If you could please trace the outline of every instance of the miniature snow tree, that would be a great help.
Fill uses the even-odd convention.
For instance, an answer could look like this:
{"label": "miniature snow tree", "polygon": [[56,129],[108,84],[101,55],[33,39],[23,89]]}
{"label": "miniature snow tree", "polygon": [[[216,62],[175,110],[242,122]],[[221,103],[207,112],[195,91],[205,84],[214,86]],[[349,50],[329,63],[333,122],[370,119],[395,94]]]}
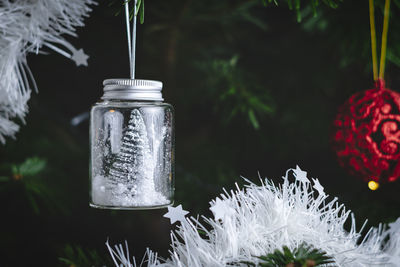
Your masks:
{"label": "miniature snow tree", "polygon": [[152,172],[149,160],[151,161],[149,145],[146,128],[142,115],[138,109],[134,109],[131,113],[127,128],[123,136],[120,150],[116,157],[116,159],[110,170],[110,183],[117,187],[126,186],[125,190],[129,190],[130,194],[135,195],[137,187],[136,181],[143,179],[152,179]]}

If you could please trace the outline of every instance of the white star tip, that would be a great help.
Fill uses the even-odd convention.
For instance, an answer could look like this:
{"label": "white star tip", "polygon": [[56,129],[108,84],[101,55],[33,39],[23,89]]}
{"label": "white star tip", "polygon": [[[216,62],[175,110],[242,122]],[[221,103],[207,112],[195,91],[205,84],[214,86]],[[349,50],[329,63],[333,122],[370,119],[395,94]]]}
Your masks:
{"label": "white star tip", "polygon": [[83,65],[84,66],[88,66],[87,59],[88,61],[89,56],[84,53],[83,49],[78,49],[80,50],[76,50],[72,51],[73,53],[71,57],[71,59],[75,62],[77,66]]}
{"label": "white star tip", "polygon": [[308,178],[307,177],[307,172],[304,171],[300,169],[301,168],[297,165],[296,164],[296,169],[293,169],[295,178],[296,178],[296,180],[302,183],[308,183],[310,182]]}
{"label": "white star tip", "polygon": [[317,193],[321,196],[325,196],[326,195],[324,191],[324,187],[320,184],[318,179],[312,179],[314,183],[313,188],[319,192]]}
{"label": "white star tip", "polygon": [[185,214],[186,216],[189,212],[182,209],[182,205],[178,205],[177,207],[168,207],[168,212],[162,216],[170,219],[171,224],[173,224],[178,221],[182,223],[183,222],[185,221]]}

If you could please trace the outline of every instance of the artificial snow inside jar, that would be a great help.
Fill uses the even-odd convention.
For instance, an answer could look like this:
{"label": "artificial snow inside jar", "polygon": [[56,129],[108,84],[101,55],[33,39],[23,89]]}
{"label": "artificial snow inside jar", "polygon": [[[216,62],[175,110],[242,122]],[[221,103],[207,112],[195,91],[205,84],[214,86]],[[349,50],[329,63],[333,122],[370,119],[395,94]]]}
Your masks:
{"label": "artificial snow inside jar", "polygon": [[173,108],[170,104],[164,103],[161,92],[162,88],[162,83],[158,81],[131,79],[110,79],[104,81],[104,94],[99,102],[94,105],[91,110],[90,133],[91,150],[90,167],[90,206],[97,208],[124,209],[144,209],[161,208],[172,204],[174,191],[174,123]]}

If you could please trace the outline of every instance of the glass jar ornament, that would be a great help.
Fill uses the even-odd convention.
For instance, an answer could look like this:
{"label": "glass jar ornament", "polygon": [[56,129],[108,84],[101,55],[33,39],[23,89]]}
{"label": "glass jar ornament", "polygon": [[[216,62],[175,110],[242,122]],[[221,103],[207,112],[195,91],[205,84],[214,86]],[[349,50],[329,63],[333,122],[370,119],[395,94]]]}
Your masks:
{"label": "glass jar ornament", "polygon": [[99,102],[92,107],[90,125],[90,143],[91,147],[90,166],[90,206],[97,208],[124,209],[144,209],[161,208],[172,204],[174,191],[174,122],[173,107],[169,104],[163,102],[162,93],[162,83],[158,81],[131,79],[110,79],[104,81],[104,94]]}

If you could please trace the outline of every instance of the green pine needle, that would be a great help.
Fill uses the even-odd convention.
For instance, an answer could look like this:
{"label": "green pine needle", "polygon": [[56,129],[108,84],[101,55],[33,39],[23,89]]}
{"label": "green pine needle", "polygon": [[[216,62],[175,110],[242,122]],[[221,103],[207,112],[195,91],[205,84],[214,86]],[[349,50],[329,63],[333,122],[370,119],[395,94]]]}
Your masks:
{"label": "green pine needle", "polygon": [[59,257],[60,262],[62,262],[64,266],[73,266],[77,267],[92,266],[105,266],[105,263],[110,264],[106,266],[112,265],[108,258],[106,260],[102,258],[98,252],[94,250],[88,249],[84,249],[80,246],[74,246],[67,244],[64,249],[62,253],[64,257]]}
{"label": "green pine needle", "polygon": [[[302,21],[302,17],[301,0],[285,0],[285,1],[289,9],[290,10],[294,10],[296,13],[297,21],[300,22]],[[317,7],[319,4],[319,0],[308,0],[308,4],[304,5],[306,7],[310,5],[313,11],[313,15],[316,16],[317,14]],[[338,6],[338,2],[342,2],[342,0],[322,0],[321,2],[325,4],[327,6],[331,8],[337,8]],[[272,3],[278,6],[279,2],[278,0],[261,0],[262,4],[265,6],[267,6]]]}
{"label": "green pine needle", "polygon": [[12,172],[14,176],[23,176],[21,177],[28,176],[34,176],[40,173],[46,166],[46,160],[41,159],[37,157],[30,157],[32,158],[27,158],[22,164],[14,165],[12,167]]}
{"label": "green pine needle", "polygon": [[[139,16],[139,20],[142,25],[144,22],[144,0],[139,0],[137,1],[136,10],[136,14],[134,14],[134,8],[131,8],[130,13],[130,20],[132,20],[134,15],[137,16]],[[117,10],[116,9],[115,16],[117,16],[121,14],[124,7],[123,6],[127,3],[129,3],[134,0],[127,0],[122,2],[122,7]],[[118,2],[121,0],[114,0],[108,5],[111,6],[116,5],[114,4]]]}
{"label": "green pine needle", "polygon": [[260,260],[257,264],[252,261],[239,262],[248,266],[257,267],[316,267],[325,265],[334,266],[334,260],[324,252],[304,243],[303,243],[296,248],[292,252],[287,246],[283,246],[282,250],[277,249],[272,253],[263,256],[255,257]]}
{"label": "green pine needle", "polygon": [[326,252],[316,249],[304,243],[292,251],[286,246],[282,247],[282,251],[277,249],[274,252],[267,255],[258,257],[261,261],[258,266],[263,267],[280,267],[284,266],[297,267],[315,267],[330,263],[334,263],[334,261],[331,257],[327,256]]}

